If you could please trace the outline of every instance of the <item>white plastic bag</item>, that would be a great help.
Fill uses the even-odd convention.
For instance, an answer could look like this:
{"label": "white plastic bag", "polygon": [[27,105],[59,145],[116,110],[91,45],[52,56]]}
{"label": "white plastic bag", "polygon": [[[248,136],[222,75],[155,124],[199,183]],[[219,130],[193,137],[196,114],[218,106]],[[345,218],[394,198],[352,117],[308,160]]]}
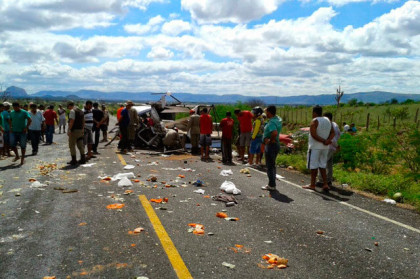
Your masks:
{"label": "white plastic bag", "polygon": [[193,193],[204,194],[205,192],[205,190],[201,189],[199,189],[192,192],[195,192]]}
{"label": "white plastic bag", "polygon": [[134,169],[136,167],[133,165],[127,165],[123,168],[126,170]]}
{"label": "white plastic bag", "polygon": [[113,176],[111,180],[114,181],[119,180],[125,177],[128,178],[135,178],[135,176],[133,172],[129,172],[131,173],[119,173]]}
{"label": "white plastic bag", "polygon": [[237,188],[236,187],[234,183],[230,181],[226,181],[221,185],[220,189],[224,191],[225,193],[237,195],[241,194],[241,191]]}
{"label": "white plastic bag", "polygon": [[124,177],[118,182],[118,186],[120,187],[124,187],[131,186],[133,185],[131,181],[126,177]]}
{"label": "white plastic bag", "polygon": [[233,173],[231,169],[227,170],[222,170],[220,173],[221,176],[226,176],[233,175]]}

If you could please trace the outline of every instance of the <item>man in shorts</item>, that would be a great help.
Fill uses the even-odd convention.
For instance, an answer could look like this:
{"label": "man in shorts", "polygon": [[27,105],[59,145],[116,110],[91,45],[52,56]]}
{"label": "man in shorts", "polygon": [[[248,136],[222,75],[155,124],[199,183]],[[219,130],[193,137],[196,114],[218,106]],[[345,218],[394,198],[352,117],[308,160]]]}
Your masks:
{"label": "man in shorts", "polygon": [[31,105],[30,103],[30,109],[29,113],[32,121],[29,127],[29,130],[28,135],[30,139],[32,147],[32,154],[33,156],[37,155],[40,139],[42,127],[44,125],[45,119],[42,113],[38,110],[37,109],[37,105],[32,103]]}
{"label": "man in shorts", "polygon": [[211,136],[213,128],[212,118],[211,117],[208,113],[208,112],[207,108],[203,108],[201,113],[200,120],[200,135],[201,155],[201,159],[204,160],[208,160],[210,159],[209,154],[209,149],[212,143],[212,139]]}
{"label": "man in shorts", "polygon": [[311,184],[303,187],[304,189],[308,189],[315,190],[318,171],[319,170],[321,174],[323,182],[323,190],[328,191],[329,189],[326,171],[328,156],[329,147],[335,135],[334,129],[330,121],[327,117],[322,117],[322,107],[316,105],[313,109],[313,119],[310,125],[310,130],[308,144],[307,167],[311,172]]}
{"label": "man in shorts", "polygon": [[[10,114],[9,124],[10,126],[10,144],[15,154],[14,162],[21,159],[21,165],[23,165],[25,156],[28,128],[31,123],[31,119],[30,114],[26,111],[20,108],[19,103],[15,102],[11,105],[13,106],[13,110]],[[18,142],[21,148],[21,157],[19,157],[17,146]]]}
{"label": "man in shorts", "polygon": [[97,155],[100,153],[98,153],[98,149],[100,134],[101,130],[100,128],[104,121],[104,115],[103,111],[99,109],[99,105],[96,101],[94,104],[93,102],[93,107],[92,111],[93,115],[93,119],[94,123],[92,131],[94,135],[93,153]]}
{"label": "man in shorts", "polygon": [[195,155],[199,153],[199,149],[200,131],[200,115],[196,114],[195,110],[191,109],[189,113],[190,115],[187,126],[187,133],[189,133],[191,142],[191,154]]}
{"label": "man in shorts", "polygon": [[107,130],[108,132],[109,120],[109,112],[106,108],[106,105],[104,104],[103,103],[101,107],[104,115],[104,120],[101,126],[100,125],[100,130],[101,130],[103,134],[103,138],[101,142],[106,142],[108,141]]}
{"label": "man in shorts", "polygon": [[246,163],[245,158],[245,151],[249,156],[249,149],[251,140],[252,124],[253,114],[249,111],[242,111],[236,108],[234,112],[239,122],[240,132],[239,141],[239,145],[238,149],[239,153],[239,159],[244,163]]}
{"label": "man in shorts", "polygon": [[234,121],[231,117],[231,112],[229,111],[227,112],[226,113],[226,118],[222,119],[220,123],[220,127],[222,130],[222,163],[225,164],[233,164],[232,159],[232,141],[233,135]]}
{"label": "man in shorts", "polygon": [[58,126],[58,118],[57,114],[54,110],[54,106],[53,105],[49,105],[47,110],[43,113],[44,119],[45,117],[46,131],[46,143],[47,145],[51,145],[53,142],[53,135],[55,130],[55,126],[54,124],[55,122]]}

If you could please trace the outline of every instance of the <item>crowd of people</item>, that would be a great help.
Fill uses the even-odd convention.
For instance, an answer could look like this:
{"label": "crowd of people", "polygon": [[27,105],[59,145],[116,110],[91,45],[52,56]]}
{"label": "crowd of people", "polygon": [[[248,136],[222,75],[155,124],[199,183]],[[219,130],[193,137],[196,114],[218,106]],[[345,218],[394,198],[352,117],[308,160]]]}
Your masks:
{"label": "crowd of people", "polygon": [[[21,105],[17,102],[10,103],[5,102],[0,105],[0,158],[3,159],[14,156],[13,162],[20,160],[20,164],[23,165],[25,161],[27,142],[30,142],[32,149],[32,156],[37,155],[41,140],[46,145],[52,145],[56,128],[58,126],[59,134],[65,134],[67,123],[66,111],[61,104],[56,112],[53,105],[49,105],[45,111],[45,106],[32,103]],[[83,111],[76,107],[72,101],[67,104],[69,111],[67,134],[69,138],[69,145],[72,159],[69,163],[73,165],[77,164],[75,147],[77,146],[81,153],[81,158],[79,163],[84,163],[98,153],[97,150],[99,139],[100,131],[103,132],[103,141],[107,141],[107,133],[109,122],[109,114],[104,104],[100,110],[98,104],[87,100]],[[84,146],[87,146],[88,153],[84,155]],[[95,141],[93,141],[92,133],[95,133]],[[20,156],[18,148],[20,146]]]}
{"label": "crowd of people", "polygon": [[[102,142],[108,141],[107,134],[109,123],[109,113],[103,104],[99,110],[99,104],[91,101],[86,101],[83,110],[77,107],[74,102],[67,102],[68,116],[68,123],[66,116],[66,110],[60,105],[56,112],[53,105],[49,105],[45,111],[43,106],[32,103],[22,106],[17,102],[0,104],[0,154],[3,158],[12,157],[11,150],[15,156],[14,160],[24,164],[27,141],[31,141],[32,155],[37,155],[41,141],[45,141],[45,145],[52,145],[57,124],[59,132],[67,133],[71,158],[70,165],[84,164],[90,159],[99,154],[98,149],[101,132],[103,137]],[[282,129],[282,119],[276,115],[276,106],[269,106],[264,110],[257,106],[250,111],[235,109],[234,113],[238,121],[237,139],[236,144],[238,152],[237,162],[250,166],[262,166],[262,158],[264,157],[269,183],[261,188],[265,190],[276,190],[276,159],[280,149],[279,137]],[[341,134],[339,127],[332,119],[332,113],[322,113],[322,107],[316,105],[313,109],[313,120],[311,121],[308,144],[307,165],[311,172],[311,183],[303,188],[314,190],[317,184],[321,185],[324,190],[329,190],[332,184],[333,176],[332,172],[333,156],[339,150],[338,141]],[[206,161],[210,160],[209,151],[212,144],[213,120],[206,107],[197,112],[191,109],[187,127],[187,131],[191,141],[191,152],[195,154],[200,153],[202,160]],[[117,117],[120,134],[119,149],[123,153],[133,150],[136,133],[141,121],[148,125],[150,119],[140,119],[137,112],[133,107],[133,102],[127,101],[126,105],[121,105],[117,112]],[[234,143],[235,127],[235,122],[229,110],[219,124],[222,131],[221,146],[223,164],[233,164],[232,147]],[[356,133],[354,125],[349,126],[345,123],[344,130],[350,133]],[[77,160],[76,148],[80,151],[80,160]],[[22,149],[19,156],[18,146]]]}

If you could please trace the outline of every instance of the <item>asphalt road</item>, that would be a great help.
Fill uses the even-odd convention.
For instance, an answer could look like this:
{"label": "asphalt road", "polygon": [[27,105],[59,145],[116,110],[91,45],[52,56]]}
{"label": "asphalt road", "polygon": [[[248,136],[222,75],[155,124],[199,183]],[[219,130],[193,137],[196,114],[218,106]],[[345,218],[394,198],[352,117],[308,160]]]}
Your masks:
{"label": "asphalt road", "polygon": [[[185,278],[190,274],[193,278],[420,278],[420,217],[417,213],[363,197],[340,188],[327,195],[302,189],[298,186],[308,182],[308,176],[280,170],[285,179],[278,182],[278,192],[269,193],[259,188],[267,183],[266,174],[252,169],[249,177],[239,172],[244,166],[223,166],[216,155],[212,156],[215,161],[207,163],[188,155],[164,157],[139,150],[131,155],[117,156],[116,143],[106,148],[100,145],[101,155],[88,163],[96,163],[90,167],[68,168],[65,163],[69,158],[66,135],[56,133],[54,146],[41,146],[37,157],[27,157],[25,166],[20,167],[9,159],[0,162],[0,278],[42,278],[49,275],[58,278]],[[220,193],[219,187],[226,180],[232,181],[243,193],[235,197],[239,203],[231,208],[208,197]],[[133,172],[138,180],[130,187],[117,187],[118,181],[103,182],[98,176],[110,176],[126,172]],[[287,269],[267,269],[262,255],[272,253],[289,260]],[[196,235],[189,231],[188,223],[204,224],[205,235]],[[139,196],[149,199],[168,198],[168,202],[163,204],[141,202]],[[238,221],[230,221],[216,217],[216,213],[224,210],[231,217],[238,217]],[[42,173],[40,166],[56,163],[57,169]],[[31,178],[48,185],[42,188],[31,188]],[[124,203],[123,209],[107,209],[108,204]],[[222,169],[232,169],[233,175],[226,177],[219,175]],[[191,183],[201,179],[205,185],[197,187]],[[139,226],[145,229],[138,234],[130,233]],[[124,170],[124,163],[135,166],[130,170]],[[157,177],[157,182],[146,181],[153,176]],[[202,188],[206,194],[193,193]],[[224,262],[236,266],[231,268],[224,266]],[[64,193],[63,188],[77,192]],[[126,190],[133,190],[128,196],[124,194]],[[179,187],[164,187],[172,184]]]}

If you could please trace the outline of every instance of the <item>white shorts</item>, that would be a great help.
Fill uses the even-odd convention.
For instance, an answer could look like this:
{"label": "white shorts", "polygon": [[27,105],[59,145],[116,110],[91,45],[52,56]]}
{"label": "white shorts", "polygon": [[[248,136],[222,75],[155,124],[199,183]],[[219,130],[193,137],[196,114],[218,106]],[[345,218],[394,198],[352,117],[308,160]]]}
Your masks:
{"label": "white shorts", "polygon": [[307,168],[312,170],[320,168],[326,168],[328,159],[328,155],[329,149],[309,149],[307,155]]}

